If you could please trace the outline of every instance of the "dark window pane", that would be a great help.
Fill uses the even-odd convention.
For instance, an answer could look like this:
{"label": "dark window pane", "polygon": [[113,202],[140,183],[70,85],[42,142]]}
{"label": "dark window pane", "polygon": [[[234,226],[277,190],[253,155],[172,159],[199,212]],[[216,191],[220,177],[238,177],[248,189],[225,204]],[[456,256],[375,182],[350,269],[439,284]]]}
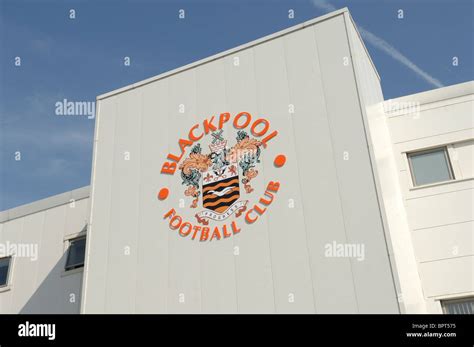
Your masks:
{"label": "dark window pane", "polygon": [[66,270],[74,269],[75,268],[82,267],[84,264],[85,253],[86,239],[81,237],[80,239],[72,240],[70,243],[67,260],[66,265]]}
{"label": "dark window pane", "polygon": [[8,278],[10,263],[11,258],[9,257],[5,257],[7,258],[1,258],[0,261],[0,286],[4,286],[8,284]]}
{"label": "dark window pane", "polygon": [[412,173],[414,180],[414,184],[415,186],[445,181],[452,179],[450,167],[446,157],[445,148],[435,150],[417,153],[409,154]]}

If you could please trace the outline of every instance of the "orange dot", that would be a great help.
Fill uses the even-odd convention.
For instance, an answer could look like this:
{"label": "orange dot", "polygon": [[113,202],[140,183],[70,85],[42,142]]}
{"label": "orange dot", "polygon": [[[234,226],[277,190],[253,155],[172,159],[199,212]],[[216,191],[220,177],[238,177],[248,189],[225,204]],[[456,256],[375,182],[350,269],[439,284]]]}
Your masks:
{"label": "orange dot", "polygon": [[169,193],[169,189],[167,188],[163,188],[159,191],[158,195],[158,199],[160,200],[164,200],[168,197]]}
{"label": "orange dot", "polygon": [[274,160],[274,165],[277,167],[282,167],[286,162],[286,156],[282,154],[280,154],[276,156]]}

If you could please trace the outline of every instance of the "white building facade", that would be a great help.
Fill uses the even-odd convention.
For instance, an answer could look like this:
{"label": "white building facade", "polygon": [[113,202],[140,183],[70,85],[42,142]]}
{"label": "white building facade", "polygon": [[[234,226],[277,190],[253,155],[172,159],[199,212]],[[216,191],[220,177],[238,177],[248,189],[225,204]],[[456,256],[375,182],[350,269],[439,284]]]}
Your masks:
{"label": "white building facade", "polygon": [[[473,176],[474,142],[473,138],[474,108],[473,100],[474,82],[470,82],[412,95],[384,102],[385,118],[388,125],[397,174],[401,190],[401,198],[406,216],[413,251],[417,267],[420,285],[426,306],[421,309],[433,313],[442,313],[442,303],[452,303],[447,309],[465,311],[468,307],[457,307],[456,300],[463,301],[472,300],[474,280],[474,228],[473,221],[474,207]],[[423,165],[427,165],[431,170],[424,178],[422,173],[417,179],[417,170],[424,170]],[[416,158],[423,160],[422,167],[417,168]],[[399,235],[391,230],[392,237],[395,241]],[[396,242],[401,242],[405,239],[401,238]]]}
{"label": "white building facade", "polygon": [[384,100],[377,71],[346,8],[220,54],[98,97],[91,186],[0,213],[0,239],[5,253],[0,255],[0,313],[470,313],[474,307],[473,110],[474,82],[470,82],[391,100]]}

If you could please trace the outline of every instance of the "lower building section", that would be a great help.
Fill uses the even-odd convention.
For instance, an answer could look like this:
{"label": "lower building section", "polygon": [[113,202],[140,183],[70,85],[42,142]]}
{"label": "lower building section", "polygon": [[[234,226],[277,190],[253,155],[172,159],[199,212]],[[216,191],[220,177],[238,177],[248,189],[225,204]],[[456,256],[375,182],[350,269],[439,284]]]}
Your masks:
{"label": "lower building section", "polygon": [[83,240],[86,234],[89,217],[89,186],[6,211],[0,213],[0,313],[80,313],[84,257],[85,252]]}

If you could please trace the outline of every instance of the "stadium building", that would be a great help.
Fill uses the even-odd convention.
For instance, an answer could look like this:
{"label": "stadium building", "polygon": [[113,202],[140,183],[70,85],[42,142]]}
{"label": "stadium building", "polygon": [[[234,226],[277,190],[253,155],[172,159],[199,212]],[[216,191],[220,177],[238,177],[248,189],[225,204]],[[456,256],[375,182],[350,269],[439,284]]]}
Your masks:
{"label": "stadium building", "polygon": [[97,97],[91,185],[0,213],[0,313],[453,313],[474,311],[473,107],[474,81],[384,101],[378,73],[347,9],[342,9],[230,50]]}

